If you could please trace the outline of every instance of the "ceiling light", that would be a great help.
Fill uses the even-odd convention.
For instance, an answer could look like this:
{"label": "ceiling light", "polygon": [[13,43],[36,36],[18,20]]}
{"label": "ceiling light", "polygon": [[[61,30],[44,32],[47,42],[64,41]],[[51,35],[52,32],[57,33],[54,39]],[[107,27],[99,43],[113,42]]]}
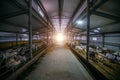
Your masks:
{"label": "ceiling light", "polygon": [[36,32],[37,35],[39,32]]}
{"label": "ceiling light", "polygon": [[98,30],[94,30],[94,32],[100,32]]}
{"label": "ceiling light", "polygon": [[84,21],[77,21],[77,25],[78,23],[79,25],[84,23],[82,22]]}
{"label": "ceiling light", "polygon": [[44,15],[42,11],[38,5],[38,11],[41,16],[44,17]]}
{"label": "ceiling light", "polygon": [[27,30],[23,28],[22,31],[22,32],[26,32]]}
{"label": "ceiling light", "polygon": [[56,41],[59,42],[64,42],[65,37],[63,33],[57,33],[55,37]]}
{"label": "ceiling light", "polygon": [[101,28],[97,28],[97,30],[101,30]]}
{"label": "ceiling light", "polygon": [[92,40],[96,41],[98,39],[95,37],[93,37]]}

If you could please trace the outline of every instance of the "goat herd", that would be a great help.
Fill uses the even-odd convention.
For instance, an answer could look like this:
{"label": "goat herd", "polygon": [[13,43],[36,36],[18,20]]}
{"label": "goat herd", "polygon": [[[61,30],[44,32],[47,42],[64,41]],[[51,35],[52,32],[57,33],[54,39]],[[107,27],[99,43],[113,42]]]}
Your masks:
{"label": "goat herd", "polygon": [[[111,63],[112,62],[119,64],[120,64],[120,51],[116,51],[115,53],[115,51],[111,51],[106,48],[102,47],[104,48],[100,47],[96,47],[96,48],[89,47],[89,54],[88,54],[90,59],[96,62],[100,61],[101,62],[103,63],[107,61]],[[79,47],[78,45],[73,47],[76,47],[74,48],[81,52],[81,50],[83,54],[84,53],[85,55],[86,51],[86,45],[82,45],[82,43]]]}
{"label": "goat herd", "polygon": [[[2,76],[7,74],[8,72],[12,71],[13,72],[17,69],[22,66],[31,59],[30,58],[30,57],[28,45],[24,45],[20,47],[17,47],[9,49],[2,51],[0,51],[0,77],[2,77]],[[35,51],[41,48],[44,44],[45,43],[34,43],[32,46],[32,50]]]}

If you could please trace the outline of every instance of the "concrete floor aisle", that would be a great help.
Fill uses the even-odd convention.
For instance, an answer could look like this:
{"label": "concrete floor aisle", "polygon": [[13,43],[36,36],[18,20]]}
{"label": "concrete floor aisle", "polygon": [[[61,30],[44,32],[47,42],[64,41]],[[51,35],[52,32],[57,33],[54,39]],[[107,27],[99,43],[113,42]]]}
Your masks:
{"label": "concrete floor aisle", "polygon": [[49,51],[45,56],[45,58],[44,56],[42,60],[41,58],[38,62],[39,62],[38,66],[37,64],[35,70],[34,70],[27,76],[26,76],[25,80],[93,80],[92,78],[86,70],[82,65],[76,58],[70,50],[62,45],[56,45],[56,46],[52,48],[53,49]]}

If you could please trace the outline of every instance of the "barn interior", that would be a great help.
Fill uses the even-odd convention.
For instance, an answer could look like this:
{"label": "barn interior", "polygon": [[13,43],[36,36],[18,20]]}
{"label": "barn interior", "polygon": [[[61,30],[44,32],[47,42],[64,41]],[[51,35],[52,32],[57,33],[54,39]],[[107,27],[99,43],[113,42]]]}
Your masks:
{"label": "barn interior", "polygon": [[[3,80],[18,80],[18,78],[23,72],[40,58],[40,56],[48,54],[46,52],[46,50],[49,54],[49,50],[53,48],[57,45],[62,45],[60,44],[61,42],[64,47],[70,48],[69,49],[73,54],[77,56],[78,60],[82,63],[82,65],[86,66],[88,71],[90,75],[93,74],[94,80],[120,80],[120,75],[119,77],[120,71],[120,10],[119,6],[120,0],[1,0],[0,3],[0,59],[0,78]],[[54,80],[53,78],[51,79],[43,79],[46,80]],[[40,79],[35,79],[38,80],[42,80],[42,78]],[[58,49],[56,48],[52,50],[56,50]],[[75,80],[73,79],[67,79],[70,80]],[[59,49],[61,46],[57,48]],[[24,73],[22,76],[25,75]],[[79,77],[78,80],[80,80]],[[66,79],[61,79],[64,80]]]}

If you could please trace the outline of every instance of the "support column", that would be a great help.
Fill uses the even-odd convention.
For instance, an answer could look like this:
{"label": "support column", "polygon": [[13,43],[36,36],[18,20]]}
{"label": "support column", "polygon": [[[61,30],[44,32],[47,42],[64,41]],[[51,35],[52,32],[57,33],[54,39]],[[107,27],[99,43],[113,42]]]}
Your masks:
{"label": "support column", "polygon": [[49,33],[47,31],[47,46],[49,43]]}
{"label": "support column", "polygon": [[29,0],[29,14],[28,12],[29,16],[28,22],[29,28],[29,45],[30,55],[31,60],[33,56],[32,53],[32,0]]}
{"label": "support column", "polygon": [[52,38],[53,40],[53,44],[55,42],[54,39],[55,41],[54,37],[55,33],[53,29],[53,34]]}
{"label": "support column", "polygon": [[52,38],[52,45],[54,42],[54,30],[52,28],[52,35],[51,40]]}
{"label": "support column", "polygon": [[86,53],[86,60],[88,60],[89,48],[89,37],[90,35],[89,36],[90,28],[90,8],[89,10],[90,7],[89,2],[90,4],[90,0],[87,0],[87,40]]}
{"label": "support column", "polygon": [[22,37],[20,34],[19,38],[20,36],[20,45],[23,44]]}
{"label": "support column", "polygon": [[16,33],[16,46],[18,46],[18,33]]}
{"label": "support column", "polygon": [[66,43],[68,46],[68,32],[66,30],[65,34],[66,38]]}
{"label": "support column", "polygon": [[105,37],[103,33],[102,35],[102,47],[104,47],[105,43]]}
{"label": "support column", "polygon": [[49,45],[49,21],[47,16],[47,45]]}
{"label": "support column", "polygon": [[73,45],[72,45],[74,49],[75,43],[75,34],[73,33],[72,37],[73,35]]}
{"label": "support column", "polygon": [[79,35],[79,46],[81,43],[81,35]]}

